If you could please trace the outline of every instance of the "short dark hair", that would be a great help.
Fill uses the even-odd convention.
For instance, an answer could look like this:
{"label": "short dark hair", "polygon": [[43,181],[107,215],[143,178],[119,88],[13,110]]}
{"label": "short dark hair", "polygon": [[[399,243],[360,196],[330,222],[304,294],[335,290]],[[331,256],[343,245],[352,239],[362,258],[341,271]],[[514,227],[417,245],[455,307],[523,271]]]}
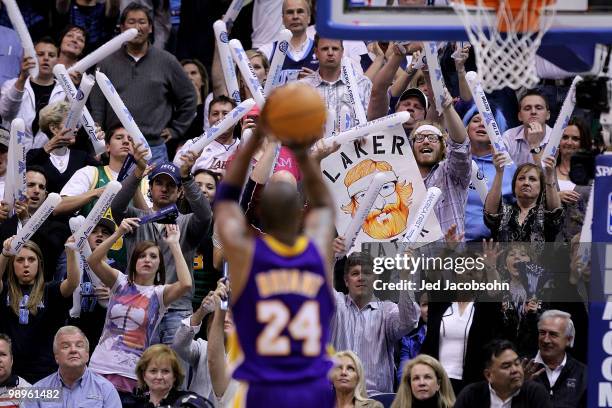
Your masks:
{"label": "short dark hair", "polygon": [[592,139],[590,130],[584,120],[579,117],[572,117],[568,123],[568,127],[572,125],[577,127],[579,131],[580,135],[580,148],[588,151],[592,151]]}
{"label": "short dark hair", "polygon": [[45,178],[45,186],[47,183],[47,179],[44,168],[38,165],[31,165],[26,167],[26,173],[31,172],[36,172],[42,174]]}
{"label": "short dark hair", "polygon": [[371,256],[367,253],[359,252],[352,252],[347,258],[344,268],[344,277],[348,274],[351,268],[355,266],[359,266],[367,268],[372,269],[373,264],[373,260]]}
{"label": "short dark hair", "polygon": [[61,47],[61,43],[66,35],[71,31],[73,30],[77,30],[81,31],[85,39],[85,45],[84,49],[86,48],[87,44],[88,35],[86,29],[83,27],[78,25],[72,24],[68,24],[60,34],[58,43]]}
{"label": "short dark hair", "polygon": [[58,49],[59,48],[57,44],[53,38],[49,36],[44,36],[40,38],[34,43],[34,47],[35,47],[40,43],[50,44],[54,46]]}
{"label": "short dark hair", "polygon": [[193,175],[194,179],[197,175],[202,174],[206,174],[210,176],[214,179],[215,185],[217,187],[220,181],[220,174],[211,170],[203,168],[199,169],[193,173]]}
{"label": "short dark hair", "polygon": [[209,104],[209,113],[212,108],[213,105],[219,103],[227,104],[228,103],[232,105],[232,108],[235,108],[237,105],[235,101],[231,98],[225,95],[219,95],[215,97],[214,97]]}
{"label": "short dark hair", "polygon": [[526,91],[519,99],[518,104],[519,110],[520,110],[522,102],[526,97],[531,96],[537,96],[543,99],[545,104],[546,110],[550,110],[548,100],[541,90],[536,88],[535,89],[531,89]]}
{"label": "short dark hair", "polygon": [[516,346],[510,341],[503,339],[495,339],[487,343],[484,347],[484,355],[486,359],[485,362],[485,368],[490,368],[493,362],[493,359],[499,356],[503,352],[507,350],[513,350],[518,356],[518,352]]}
{"label": "short dark hair", "polygon": [[125,7],[120,16],[120,25],[124,25],[127,18],[128,13],[135,11],[140,11],[144,12],[147,17],[149,25],[153,26],[153,18],[150,9],[142,5],[135,2],[131,2],[128,6]]}
{"label": "short dark hair", "polygon": [[343,41],[338,39],[334,39],[328,38],[320,37],[318,33],[316,33],[314,39],[314,48],[317,48],[319,43],[319,40],[322,39],[326,39],[330,40],[339,41],[340,43],[341,48],[344,49],[343,46]]}
{"label": "short dark hair", "polygon": [[12,342],[11,338],[7,335],[3,333],[0,333],[0,341],[4,341],[8,344],[9,348],[9,352],[11,356],[13,355],[12,346]]}
{"label": "short dark hair", "polygon": [[188,64],[192,64],[196,66],[199,72],[202,79],[202,85],[201,96],[204,101],[209,93],[209,83],[210,81],[208,72],[205,66],[197,59],[184,59],[180,61],[181,66],[183,67]]}
{"label": "short dark hair", "polygon": [[105,133],[105,144],[109,144],[112,137],[119,129],[126,129],[120,124],[113,126],[106,132]]}

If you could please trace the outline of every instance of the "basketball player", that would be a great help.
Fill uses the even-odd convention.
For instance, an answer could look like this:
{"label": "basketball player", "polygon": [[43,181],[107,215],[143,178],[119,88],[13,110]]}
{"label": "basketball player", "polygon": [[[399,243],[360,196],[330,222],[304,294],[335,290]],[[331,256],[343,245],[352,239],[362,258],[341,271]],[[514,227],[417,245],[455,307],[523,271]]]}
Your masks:
{"label": "basketball player", "polygon": [[225,255],[229,264],[231,298],[241,355],[234,370],[234,377],[242,383],[234,401],[234,406],[291,408],[308,407],[326,408],[335,406],[331,385],[326,376],[332,364],[325,356],[333,309],[331,264],[332,260],[331,244],[334,232],[332,199],[323,183],[320,172],[308,152],[309,145],[291,146],[303,176],[303,184],[310,208],[304,220],[304,235],[300,235],[302,207],[295,185],[282,181],[265,186],[260,205],[262,226],[267,235],[250,236],[246,220],[238,201],[251,158],[258,148],[262,138],[262,132],[259,128],[256,133],[238,152],[215,198],[215,214]]}

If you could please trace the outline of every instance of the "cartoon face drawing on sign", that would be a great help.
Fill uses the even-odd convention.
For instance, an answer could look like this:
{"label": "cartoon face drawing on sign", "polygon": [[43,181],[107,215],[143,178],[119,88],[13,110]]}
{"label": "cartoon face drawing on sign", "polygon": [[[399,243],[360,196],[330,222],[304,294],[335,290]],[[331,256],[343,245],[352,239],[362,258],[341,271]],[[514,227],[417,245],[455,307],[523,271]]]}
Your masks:
{"label": "cartoon face drawing on sign", "polygon": [[403,232],[407,227],[407,223],[412,202],[413,189],[412,184],[399,180],[391,165],[385,161],[377,161],[366,159],[357,164],[347,172],[344,178],[344,183],[350,197],[350,202],[342,206],[342,210],[353,217],[365,197],[367,191],[375,175],[382,172],[386,179],[371,210],[364,221],[363,230],[367,235],[374,239],[386,239],[391,238]]}

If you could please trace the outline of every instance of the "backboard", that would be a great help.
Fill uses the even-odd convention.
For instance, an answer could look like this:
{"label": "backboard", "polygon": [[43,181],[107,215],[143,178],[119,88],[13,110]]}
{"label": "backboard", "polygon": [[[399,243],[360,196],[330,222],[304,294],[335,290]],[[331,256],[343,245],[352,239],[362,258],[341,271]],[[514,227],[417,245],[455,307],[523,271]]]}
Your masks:
{"label": "backboard", "polygon": [[[317,32],[322,36],[330,38],[362,40],[400,40],[463,41],[467,40],[465,29],[460,19],[451,7],[447,5],[447,0],[317,0]],[[564,44],[571,43],[592,44],[597,43],[612,44],[612,0],[558,0],[557,11],[552,27],[543,39],[543,44]],[[422,4],[408,6],[396,4]]]}

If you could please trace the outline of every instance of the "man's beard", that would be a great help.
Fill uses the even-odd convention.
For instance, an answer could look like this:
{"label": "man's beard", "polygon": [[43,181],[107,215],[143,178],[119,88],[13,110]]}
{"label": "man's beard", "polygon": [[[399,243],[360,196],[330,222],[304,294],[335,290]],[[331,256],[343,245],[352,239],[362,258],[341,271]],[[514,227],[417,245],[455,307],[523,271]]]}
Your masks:
{"label": "man's beard", "polygon": [[402,203],[400,199],[396,204],[389,204],[384,207],[383,210],[374,210],[369,213],[364,222],[363,227],[364,232],[369,236],[375,239],[387,239],[398,235],[406,229],[409,212],[409,208]]}

